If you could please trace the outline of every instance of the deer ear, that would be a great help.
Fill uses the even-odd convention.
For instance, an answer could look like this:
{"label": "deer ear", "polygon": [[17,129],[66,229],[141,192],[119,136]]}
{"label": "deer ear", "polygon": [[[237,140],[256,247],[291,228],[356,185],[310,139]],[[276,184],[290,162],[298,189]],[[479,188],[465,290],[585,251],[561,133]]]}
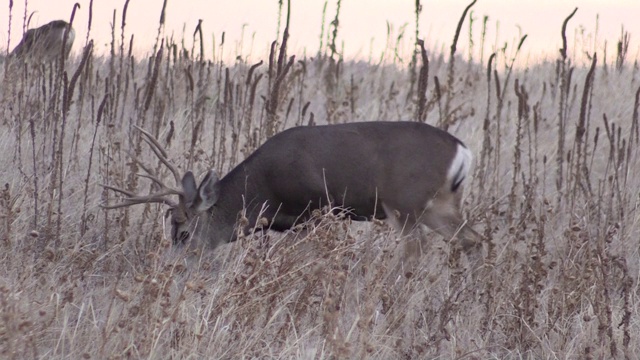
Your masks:
{"label": "deer ear", "polygon": [[183,190],[183,194],[185,206],[188,208],[192,206],[197,196],[198,192],[196,185],[195,178],[192,172],[188,171],[183,177],[181,181]]}
{"label": "deer ear", "polygon": [[210,208],[215,205],[219,197],[220,189],[219,179],[217,174],[215,170],[211,169],[202,181],[198,189],[198,193],[200,200],[196,210],[199,211],[204,211]]}

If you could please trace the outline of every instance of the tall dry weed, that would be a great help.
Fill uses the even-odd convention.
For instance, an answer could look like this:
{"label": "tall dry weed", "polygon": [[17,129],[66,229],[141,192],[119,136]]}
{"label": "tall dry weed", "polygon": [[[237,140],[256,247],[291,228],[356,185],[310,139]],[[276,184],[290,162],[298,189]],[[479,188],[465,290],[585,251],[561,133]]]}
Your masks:
{"label": "tall dry weed", "polygon": [[[446,56],[418,43],[414,74],[394,57],[401,35],[395,36],[379,62],[353,62],[342,59],[338,39],[339,1],[333,24],[326,29],[316,58],[294,58],[288,49],[289,23],[267,59],[249,64],[242,55],[232,64],[223,63],[224,34],[214,49],[213,61],[206,58],[206,23],[190,24],[198,29],[194,44],[164,36],[162,11],[156,44],[145,57],[133,53],[134,36],[127,34],[125,9],[118,18],[114,12],[110,55],[98,56],[87,39],[81,54],[63,64],[23,64],[3,73],[1,99],[0,172],[0,358],[363,358],[637,358],[639,353],[637,289],[639,268],[638,186],[638,70],[631,66],[628,38],[622,33],[615,71],[606,71],[606,54],[590,54],[588,66],[579,66],[565,38],[560,58],[521,69],[514,65],[526,38],[510,45],[511,53],[498,45],[484,63],[486,16],[482,24],[479,65],[455,56],[455,48]],[[429,247],[409,276],[396,276],[401,248],[405,241],[381,222],[355,223],[333,208],[315,212],[313,220],[286,233],[258,232],[213,251],[171,248],[163,206],[152,204],[106,212],[98,205],[118,200],[99,186],[107,183],[142,195],[157,189],[150,175],[169,181],[161,160],[142,145],[134,126],[147,128],[167,150],[166,157],[181,171],[192,170],[199,175],[214,167],[223,175],[248,156],[270,136],[288,127],[349,121],[410,119],[446,126],[477,154],[474,175],[466,184],[466,214],[485,237],[485,268],[471,275],[465,259],[437,234],[424,233]]]}

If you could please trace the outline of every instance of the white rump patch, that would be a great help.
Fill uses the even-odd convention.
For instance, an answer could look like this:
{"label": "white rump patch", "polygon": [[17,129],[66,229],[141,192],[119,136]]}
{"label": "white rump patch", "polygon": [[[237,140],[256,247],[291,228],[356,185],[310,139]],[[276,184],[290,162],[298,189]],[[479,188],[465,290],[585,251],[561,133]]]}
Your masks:
{"label": "white rump patch", "polygon": [[[75,31],[72,27],[69,31],[66,46],[68,46],[70,47],[73,43],[75,39]],[[64,40],[64,28],[61,35],[60,45]]]}
{"label": "white rump patch", "polygon": [[467,175],[471,166],[473,159],[473,154],[468,148],[461,144],[457,144],[456,153],[450,166],[447,175],[447,179],[450,180],[454,187],[457,187]]}

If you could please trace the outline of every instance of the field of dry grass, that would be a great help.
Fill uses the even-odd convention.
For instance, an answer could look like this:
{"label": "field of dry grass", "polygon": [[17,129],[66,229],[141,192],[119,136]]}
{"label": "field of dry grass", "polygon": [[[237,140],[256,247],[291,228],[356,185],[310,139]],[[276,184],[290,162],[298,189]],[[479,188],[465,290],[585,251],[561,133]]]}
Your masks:
{"label": "field of dry grass", "polygon": [[[479,65],[448,59],[449,54],[416,54],[416,61],[401,68],[388,59],[380,63],[344,62],[330,49],[312,58],[290,57],[281,38],[269,57],[258,63],[202,61],[200,49],[186,49],[167,40],[156,44],[151,57],[140,59],[128,53],[128,40],[115,39],[111,56],[94,56],[91,45],[65,64],[25,65],[2,72],[0,115],[0,357],[8,359],[41,358],[127,358],[452,359],[590,359],[640,357],[639,249],[640,245],[640,167],[639,118],[640,76],[637,64],[620,53],[613,63],[593,57],[590,67],[574,66],[574,58],[558,56],[558,60],[510,70],[513,52],[499,52]],[[391,277],[403,240],[383,223],[351,223],[320,212],[308,232],[254,234],[212,251],[172,249],[162,206],[156,204],[106,211],[99,206],[119,200],[99,184],[112,184],[143,194],[152,188],[133,158],[139,158],[168,182],[170,175],[144,143],[134,124],[154,134],[167,149],[169,160],[182,171],[191,170],[200,178],[211,167],[224,175],[275,132],[294,126],[367,120],[421,120],[447,129],[467,143],[476,155],[473,176],[465,186],[465,214],[485,237],[485,269],[475,278],[469,277],[466,260],[439,235],[426,231],[431,247],[411,277]]]}

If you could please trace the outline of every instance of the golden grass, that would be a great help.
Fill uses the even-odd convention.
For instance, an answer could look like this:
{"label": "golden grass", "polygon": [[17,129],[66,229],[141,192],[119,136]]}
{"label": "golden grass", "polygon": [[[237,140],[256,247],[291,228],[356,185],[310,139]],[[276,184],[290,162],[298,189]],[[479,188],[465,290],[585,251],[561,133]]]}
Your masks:
{"label": "golden grass", "polygon": [[[486,71],[476,65],[452,66],[433,55],[418,84],[408,70],[382,64],[344,62],[327,56],[291,59],[284,50],[261,64],[204,62],[172,42],[163,42],[149,59],[137,59],[122,48],[107,57],[95,57],[90,49],[66,64],[65,73],[52,64],[22,66],[18,71],[4,73],[1,104],[0,163],[0,352],[1,358],[308,358],[318,359],[349,358],[396,359],[423,358],[635,358],[640,357],[638,288],[640,232],[638,212],[638,90],[640,83],[637,66],[606,67],[594,61],[592,70],[573,66],[568,58],[522,70],[495,69],[501,55],[493,56]],[[486,236],[486,269],[472,281],[463,258],[436,234],[429,233],[430,248],[411,277],[393,277],[402,241],[382,223],[352,223],[320,212],[304,232],[254,234],[212,251],[173,249],[167,239],[162,207],[155,204],[105,212],[98,204],[117,201],[98,184],[107,183],[141,193],[152,191],[149,182],[134,175],[143,171],[131,158],[136,156],[168,178],[161,165],[141,142],[133,124],[147,129],[168,148],[170,160],[182,171],[191,169],[199,175],[214,166],[222,175],[246,157],[270,135],[287,127],[317,123],[374,120],[416,119],[445,124],[477,153],[475,175],[466,185],[466,208],[475,228]],[[448,80],[446,86],[428,85],[426,75]],[[442,96],[447,102],[445,109],[438,105]],[[421,99],[414,87],[427,92]]]}

